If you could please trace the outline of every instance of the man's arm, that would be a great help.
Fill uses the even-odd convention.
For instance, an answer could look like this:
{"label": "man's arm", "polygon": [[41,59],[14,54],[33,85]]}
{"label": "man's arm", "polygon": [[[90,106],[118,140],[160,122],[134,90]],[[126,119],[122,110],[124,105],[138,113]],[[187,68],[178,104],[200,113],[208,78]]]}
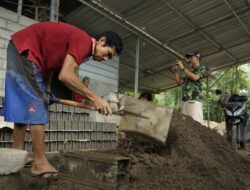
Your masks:
{"label": "man's arm", "polygon": [[196,81],[200,79],[200,76],[197,74],[195,74],[188,70],[188,69],[184,67],[183,63],[181,61],[177,61],[177,63],[176,63],[180,69],[182,69],[184,74],[190,79],[194,81]]}
{"label": "man's arm", "polygon": [[64,61],[62,68],[59,74],[59,80],[61,81],[69,88],[73,91],[80,94],[80,95],[85,96],[94,103],[95,106],[97,110],[99,110],[102,114],[106,115],[112,113],[111,109],[108,103],[102,98],[96,95],[93,91],[89,89],[82,83],[78,77],[77,78],[76,72],[79,67],[74,57],[68,54],[67,54]]}

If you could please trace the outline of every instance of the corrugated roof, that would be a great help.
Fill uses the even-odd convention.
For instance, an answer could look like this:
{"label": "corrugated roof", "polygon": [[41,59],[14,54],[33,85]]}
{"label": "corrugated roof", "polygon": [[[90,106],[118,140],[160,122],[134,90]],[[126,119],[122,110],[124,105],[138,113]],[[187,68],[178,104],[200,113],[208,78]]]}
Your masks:
{"label": "corrugated roof", "polygon": [[[218,69],[243,63],[250,60],[250,3],[246,0],[169,0],[125,0],[90,0],[86,1],[80,0],[84,4],[65,17],[66,22],[73,24],[83,29],[92,34],[97,34],[106,30],[112,30],[120,34],[124,41],[124,51],[120,58],[119,84],[123,88],[133,88],[134,83],[135,61],[135,50],[138,34],[141,38],[140,49],[140,61],[139,88],[142,90],[161,91],[175,86],[173,75],[169,70],[170,65],[179,57],[178,54],[184,55],[186,51],[195,50],[200,51],[203,56],[202,63],[213,71]],[[121,17],[118,20],[113,14]],[[133,23],[133,27],[125,22]],[[149,37],[153,37],[157,42],[153,40]],[[172,48],[173,52],[167,49]]]}

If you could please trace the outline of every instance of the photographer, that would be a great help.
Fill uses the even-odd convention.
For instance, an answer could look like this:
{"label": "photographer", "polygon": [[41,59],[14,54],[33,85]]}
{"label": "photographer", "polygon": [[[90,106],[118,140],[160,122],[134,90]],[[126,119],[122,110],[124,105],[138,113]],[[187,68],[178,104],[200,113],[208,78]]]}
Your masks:
{"label": "photographer", "polygon": [[187,60],[188,58],[188,63],[191,64],[190,69],[186,68],[181,61],[177,60],[175,65],[173,68],[174,74],[175,72],[176,83],[179,85],[183,84],[182,91],[182,96],[183,106],[182,110],[183,114],[189,115],[189,116],[193,117],[193,119],[201,123],[203,122],[202,98],[201,96],[202,86],[202,79],[204,78],[206,71],[205,67],[200,65],[200,54],[201,53],[193,51],[195,52],[190,52],[186,54]]}

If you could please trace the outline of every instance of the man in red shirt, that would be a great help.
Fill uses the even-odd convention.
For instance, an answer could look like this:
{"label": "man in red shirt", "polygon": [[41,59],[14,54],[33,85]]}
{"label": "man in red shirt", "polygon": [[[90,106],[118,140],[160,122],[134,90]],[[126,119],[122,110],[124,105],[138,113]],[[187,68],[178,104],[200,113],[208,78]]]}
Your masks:
{"label": "man in red shirt", "polygon": [[76,74],[77,69],[84,59],[90,56],[99,61],[110,59],[117,54],[121,53],[123,44],[121,39],[115,32],[105,32],[95,39],[90,37],[87,33],[69,24],[52,22],[43,22],[34,24],[12,35],[11,40],[8,46],[7,59],[7,65],[5,83],[5,94],[4,109],[3,109],[5,120],[15,123],[13,134],[13,143],[12,147],[21,149],[23,148],[24,138],[27,126],[29,126],[31,134],[34,157],[31,172],[32,176],[40,176],[46,178],[52,175],[57,175],[57,171],[48,161],[45,155],[44,134],[44,124],[48,123],[48,99],[45,90],[45,79],[53,70],[60,69],[59,80],[63,82],[67,87],[92,101],[98,111],[105,115],[111,114],[111,108],[107,102],[85,86],[79,79]]}

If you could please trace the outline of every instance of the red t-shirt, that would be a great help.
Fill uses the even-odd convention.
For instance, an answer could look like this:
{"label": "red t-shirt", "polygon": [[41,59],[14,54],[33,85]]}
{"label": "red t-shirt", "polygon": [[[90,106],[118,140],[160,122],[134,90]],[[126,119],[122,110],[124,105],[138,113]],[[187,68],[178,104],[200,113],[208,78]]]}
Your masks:
{"label": "red t-shirt", "polygon": [[33,24],[26,28],[13,34],[11,37],[17,49],[20,54],[26,50],[29,50],[28,59],[38,65],[42,71],[44,76],[51,70],[58,69],[62,67],[66,54],[72,55],[75,59],[79,66],[85,58],[91,56],[92,46],[92,42],[91,38],[87,33],[80,29],[71,25],[65,23],[57,22],[42,22],[40,23]]}
{"label": "red t-shirt", "polygon": [[83,96],[80,95],[80,94],[73,92],[73,97],[72,98],[74,101],[81,102],[83,101]]}

